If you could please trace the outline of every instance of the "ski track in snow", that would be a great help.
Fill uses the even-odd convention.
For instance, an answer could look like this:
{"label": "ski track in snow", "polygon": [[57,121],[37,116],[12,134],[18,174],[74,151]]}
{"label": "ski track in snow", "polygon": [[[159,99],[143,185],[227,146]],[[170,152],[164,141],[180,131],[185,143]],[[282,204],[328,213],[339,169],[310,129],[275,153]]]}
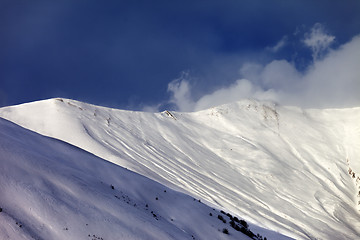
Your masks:
{"label": "ski track in snow", "polygon": [[[193,113],[164,112],[160,113],[146,113],[117,110],[101,107],[66,99],[51,99],[32,103],[0,109],[0,116],[41,134],[63,140],[118,165],[125,167],[177,190],[191,195],[213,206],[221,207],[258,225],[298,239],[355,239],[360,237],[360,217],[358,204],[360,184],[356,177],[360,176],[360,130],[358,120],[360,116],[360,108],[346,109],[304,110],[294,107],[283,107],[268,103],[247,100]],[[348,172],[350,168],[357,175],[354,179]]]}

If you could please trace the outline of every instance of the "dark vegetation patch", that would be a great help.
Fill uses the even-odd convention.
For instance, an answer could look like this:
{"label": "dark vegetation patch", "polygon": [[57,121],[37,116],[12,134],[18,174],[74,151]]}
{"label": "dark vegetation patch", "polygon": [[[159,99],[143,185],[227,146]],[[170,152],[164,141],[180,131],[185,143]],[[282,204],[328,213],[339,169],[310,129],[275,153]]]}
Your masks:
{"label": "dark vegetation patch", "polygon": [[222,221],[224,223],[226,223],[226,221],[223,216],[219,214],[218,217],[218,219]]}
{"label": "dark vegetation patch", "polygon": [[[227,213],[222,210],[219,212],[222,213],[218,215],[218,219],[225,223],[227,222],[225,218],[229,218],[229,225],[235,230],[241,232],[251,238],[255,240],[267,240],[267,237],[263,238],[260,234],[256,234],[256,235],[249,229],[249,225],[248,224],[245,220],[239,219],[238,218],[233,216],[229,213]],[[225,234],[229,234],[229,232],[227,228],[223,228],[222,232]],[[212,215],[210,212],[210,216],[212,216]]]}
{"label": "dark vegetation patch", "polygon": [[89,233],[88,237],[92,239],[90,240],[104,240],[102,237],[98,236],[94,235],[96,234],[90,235]]}

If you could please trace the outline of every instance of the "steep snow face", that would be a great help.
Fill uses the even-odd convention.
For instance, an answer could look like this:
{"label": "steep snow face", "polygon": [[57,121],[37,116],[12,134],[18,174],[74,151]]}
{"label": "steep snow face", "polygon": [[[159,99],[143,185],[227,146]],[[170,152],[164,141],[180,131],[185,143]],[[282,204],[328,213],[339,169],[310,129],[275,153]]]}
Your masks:
{"label": "steep snow face", "polygon": [[[170,189],[149,179],[108,162],[80,149],[60,141],[48,138],[27,130],[0,118],[0,239],[94,239],[98,240],[107,239],[251,239],[230,226],[228,216],[188,196]],[[275,239],[290,239],[278,234],[261,230]],[[228,223],[218,220],[218,215],[226,219]],[[223,234],[223,229],[228,229],[228,234]],[[240,221],[234,224],[240,227]]]}
{"label": "steep snow face", "polygon": [[66,141],[118,165],[126,167],[176,189],[181,190],[212,204],[225,208],[263,227],[276,230],[289,236],[306,239],[357,239],[360,235],[360,228],[358,203],[360,164],[360,130],[358,120],[360,116],[360,108],[347,109],[305,110],[293,107],[280,107],[272,104],[247,100],[193,113],[162,112],[157,114],[125,111],[99,107],[67,99],[53,99],[0,109],[0,116],[40,133]]}

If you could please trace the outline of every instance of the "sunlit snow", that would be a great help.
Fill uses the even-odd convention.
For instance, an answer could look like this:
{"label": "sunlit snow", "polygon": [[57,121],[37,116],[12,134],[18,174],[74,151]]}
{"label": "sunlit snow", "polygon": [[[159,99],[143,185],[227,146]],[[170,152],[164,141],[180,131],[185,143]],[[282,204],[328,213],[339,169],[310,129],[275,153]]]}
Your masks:
{"label": "sunlit snow", "polygon": [[[360,159],[360,127],[358,121],[360,117],[360,108],[342,109],[326,109],[322,110],[277,106],[271,103],[246,100],[192,113],[169,112],[151,113],[124,111],[101,107],[66,99],[52,99],[0,109],[0,116],[41,134],[65,141],[115,164],[115,166],[100,159],[91,160],[91,166],[96,165],[97,177],[91,178],[92,174],[80,171],[69,175],[60,175],[59,183],[78,174],[87,174],[85,179],[95,185],[79,192],[87,199],[92,189],[98,191],[100,196],[96,201],[112,197],[108,184],[115,184],[124,188],[131,185],[107,173],[117,165],[122,166],[159,182],[170,188],[189,194],[193,197],[218,209],[224,209],[252,223],[254,231],[267,235],[258,226],[276,231],[297,239],[357,239],[360,235],[359,189]],[[71,172],[73,168],[72,162],[77,162],[76,154],[86,154],[81,152],[69,154],[68,164],[61,165]],[[93,209],[88,213],[83,209],[66,210],[71,214],[82,211],[86,214],[94,214],[98,209]],[[161,191],[159,186],[157,191],[149,191],[148,194]],[[215,228],[215,233],[225,236]],[[59,201],[56,194],[52,201]],[[137,202],[143,198],[134,196]],[[52,150],[44,151],[50,156]],[[59,195],[65,190],[62,185]],[[210,239],[204,235],[199,239]],[[78,224],[86,224],[84,219]],[[170,212],[164,210],[164,216]],[[82,160],[81,164],[85,164],[86,160]],[[104,190],[100,187],[104,182]]]}

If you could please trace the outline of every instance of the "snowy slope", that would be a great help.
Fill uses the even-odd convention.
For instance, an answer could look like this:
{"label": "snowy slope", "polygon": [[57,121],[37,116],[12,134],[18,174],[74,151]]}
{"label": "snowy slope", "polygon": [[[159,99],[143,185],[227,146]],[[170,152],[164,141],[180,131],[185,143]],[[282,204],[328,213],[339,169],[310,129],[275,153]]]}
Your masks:
{"label": "snowy slope", "polygon": [[360,173],[360,130],[359,126],[360,108],[346,109],[306,110],[293,107],[282,107],[271,104],[247,100],[193,113],[178,113],[174,112],[152,113],[132,112],[99,107],[67,99],[53,99],[0,109],[0,116],[39,133],[66,141],[118,165],[126,167],[175,189],[180,190],[211,204],[223,208],[263,227],[275,230],[298,239],[355,239],[360,237],[360,216],[358,208],[360,182],[356,180]]}
{"label": "snowy slope", "polygon": [[[29,131],[0,118],[0,239],[92,239],[96,240],[111,239],[252,239],[231,227],[229,217],[189,196],[174,191],[149,179],[115,165],[73,146],[57,140],[51,139]],[[278,234],[267,232],[276,239],[290,239]],[[224,223],[216,217],[221,216],[228,221]],[[222,233],[224,228],[228,229],[229,234]],[[235,222],[238,227],[243,226]]]}

